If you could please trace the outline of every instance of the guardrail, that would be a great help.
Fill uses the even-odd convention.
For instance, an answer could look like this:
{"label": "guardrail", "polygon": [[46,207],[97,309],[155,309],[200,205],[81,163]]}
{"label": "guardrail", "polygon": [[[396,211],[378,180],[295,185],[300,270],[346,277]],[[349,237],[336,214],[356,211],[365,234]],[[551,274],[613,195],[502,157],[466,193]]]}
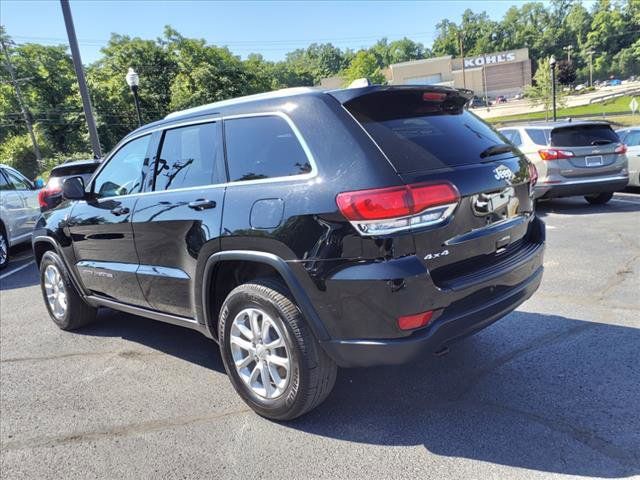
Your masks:
{"label": "guardrail", "polygon": [[635,86],[628,89],[592,98],[589,100],[589,104],[600,103],[612,99],[624,96],[640,94],[640,86]]}

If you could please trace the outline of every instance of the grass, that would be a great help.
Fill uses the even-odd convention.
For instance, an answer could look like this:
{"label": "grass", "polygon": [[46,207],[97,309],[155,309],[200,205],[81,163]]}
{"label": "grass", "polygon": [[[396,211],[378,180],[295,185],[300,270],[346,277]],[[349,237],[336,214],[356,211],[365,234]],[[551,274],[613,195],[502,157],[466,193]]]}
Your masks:
{"label": "grass", "polygon": [[[629,104],[631,100],[632,96],[626,96],[617,98],[607,102],[563,108],[557,110],[557,117],[560,119],[570,117],[590,117],[603,119],[612,115],[621,115],[628,117],[628,121],[635,122],[630,114]],[[493,124],[498,124],[522,121],[545,120],[545,111],[490,118],[486,120]],[[640,123],[640,115],[636,114],[636,118],[635,123]]]}

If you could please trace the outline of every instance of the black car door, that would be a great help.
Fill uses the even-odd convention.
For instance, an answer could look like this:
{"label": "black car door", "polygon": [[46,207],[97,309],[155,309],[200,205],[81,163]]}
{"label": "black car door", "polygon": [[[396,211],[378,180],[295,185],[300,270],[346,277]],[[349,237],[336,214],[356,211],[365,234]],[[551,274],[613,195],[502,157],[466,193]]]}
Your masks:
{"label": "black car door", "polygon": [[154,163],[154,176],[150,193],[146,193],[139,198],[133,217],[133,228],[140,264],[138,271],[138,280],[151,307],[164,312],[195,319],[196,301],[195,297],[198,260],[202,254],[209,255],[219,250],[222,215],[226,177],[220,121],[208,120],[199,123],[168,129],[162,134],[159,150]]}
{"label": "black car door", "polygon": [[94,293],[125,303],[141,306],[148,306],[136,277],[139,261],[135,247],[131,222],[132,214],[145,180],[149,162],[148,152],[153,135],[149,134],[134,139],[124,144],[109,158],[88,187],[88,200],[76,202],[67,223],[71,235],[77,263],[76,267],[79,275],[86,288]]}

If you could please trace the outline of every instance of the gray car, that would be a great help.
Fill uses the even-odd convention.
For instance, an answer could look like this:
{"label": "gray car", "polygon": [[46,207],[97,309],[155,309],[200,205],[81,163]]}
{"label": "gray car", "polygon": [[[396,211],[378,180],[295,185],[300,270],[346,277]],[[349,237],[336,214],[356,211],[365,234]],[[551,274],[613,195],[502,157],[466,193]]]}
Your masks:
{"label": "gray car", "polygon": [[13,168],[0,164],[0,270],[7,265],[9,258],[9,248],[20,243],[30,241],[35,224],[40,214],[40,209],[38,201],[38,189],[23,175]]}
{"label": "gray car", "polygon": [[617,130],[617,132],[622,142],[624,142],[627,147],[627,156],[629,164],[629,186],[640,187],[640,126]]}
{"label": "gray car", "polygon": [[608,123],[596,121],[564,121],[551,123],[519,125],[502,128],[500,132],[513,144],[518,147],[537,168],[539,177],[535,189],[535,198],[552,198],[572,196],[584,196],[590,204],[603,204],[609,201],[615,191],[623,189],[629,181],[626,147]]}

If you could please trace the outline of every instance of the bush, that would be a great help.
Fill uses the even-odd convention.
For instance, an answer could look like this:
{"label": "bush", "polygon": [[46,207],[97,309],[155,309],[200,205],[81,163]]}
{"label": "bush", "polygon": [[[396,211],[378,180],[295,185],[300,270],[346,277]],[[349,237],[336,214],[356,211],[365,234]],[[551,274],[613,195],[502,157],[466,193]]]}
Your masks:
{"label": "bush", "polygon": [[[0,146],[0,162],[11,166],[19,171],[29,178],[33,179],[39,173],[39,168],[37,160],[30,137],[27,133],[19,135],[14,135],[6,139]],[[42,155],[51,155],[51,149],[43,136],[36,131],[36,139],[40,148]]]}

